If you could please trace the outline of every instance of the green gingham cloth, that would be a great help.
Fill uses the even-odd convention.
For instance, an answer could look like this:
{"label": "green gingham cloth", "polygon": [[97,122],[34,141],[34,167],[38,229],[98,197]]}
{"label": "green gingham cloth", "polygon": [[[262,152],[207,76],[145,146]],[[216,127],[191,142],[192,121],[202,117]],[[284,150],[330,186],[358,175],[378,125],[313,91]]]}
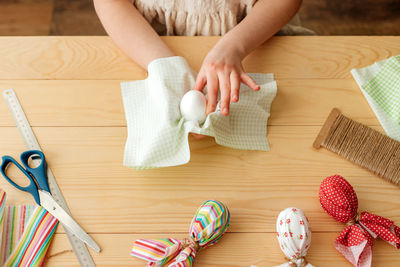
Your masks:
{"label": "green gingham cloth", "polygon": [[400,141],[400,55],[399,55],[376,63],[367,67],[359,69],[353,69],[351,72],[353,76],[384,129],[388,136],[399,141]]}
{"label": "green gingham cloth", "polygon": [[186,121],[180,114],[179,106],[182,95],[193,87],[197,75],[190,67],[185,59],[181,57],[170,57],[153,60],[148,66],[148,79],[121,83],[122,95],[127,123],[128,135],[125,148],[124,159],[124,165],[138,169],[173,166],[184,164],[190,160],[190,152],[187,133],[191,132],[215,137],[216,143],[224,146],[239,149],[269,151],[269,145],[266,137],[267,131],[267,120],[270,115],[270,108],[277,91],[277,87],[272,74],[263,74],[255,73],[249,74],[262,88],[256,92],[242,84],[240,90],[239,103],[231,103],[229,116],[224,116],[220,113],[219,102],[215,112],[209,114],[203,124],[197,125],[190,121]]}

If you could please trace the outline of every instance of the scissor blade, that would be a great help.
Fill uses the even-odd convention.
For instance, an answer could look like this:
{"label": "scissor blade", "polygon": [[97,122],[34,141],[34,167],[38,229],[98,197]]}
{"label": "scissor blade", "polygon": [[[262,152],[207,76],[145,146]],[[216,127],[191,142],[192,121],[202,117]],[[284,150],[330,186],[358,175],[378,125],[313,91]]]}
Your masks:
{"label": "scissor blade", "polygon": [[77,237],[97,252],[100,252],[100,248],[96,243],[78,224],[54,199],[51,194],[43,190],[38,190],[40,199],[40,205],[48,211],[52,215],[57,219],[66,227]]}

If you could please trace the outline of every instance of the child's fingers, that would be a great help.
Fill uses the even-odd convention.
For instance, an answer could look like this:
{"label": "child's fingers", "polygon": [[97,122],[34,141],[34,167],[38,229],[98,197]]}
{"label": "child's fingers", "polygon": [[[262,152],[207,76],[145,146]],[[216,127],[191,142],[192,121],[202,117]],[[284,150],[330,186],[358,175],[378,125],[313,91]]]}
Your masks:
{"label": "child's fingers", "polygon": [[244,73],[241,73],[240,77],[242,82],[248,86],[252,89],[255,90],[259,90],[260,88],[260,87],[248,74],[243,72]]}
{"label": "child's fingers", "polygon": [[206,76],[207,80],[207,109],[206,111],[207,115],[215,110],[217,104],[218,84],[218,79],[216,74],[214,73],[216,72],[207,72]]}
{"label": "child's fingers", "polygon": [[221,112],[223,115],[227,115],[229,114],[230,94],[230,86],[231,88],[230,81],[230,76],[228,73],[224,73],[220,72],[219,74],[218,72],[219,86],[221,94],[221,98],[220,102],[221,108]]}
{"label": "child's fingers", "polygon": [[194,90],[200,91],[203,92],[203,90],[206,84],[207,80],[205,76],[201,71],[197,76],[193,89]]}
{"label": "child's fingers", "polygon": [[239,76],[234,70],[230,75],[231,93],[231,98],[232,102],[238,102],[239,98],[240,80]]}

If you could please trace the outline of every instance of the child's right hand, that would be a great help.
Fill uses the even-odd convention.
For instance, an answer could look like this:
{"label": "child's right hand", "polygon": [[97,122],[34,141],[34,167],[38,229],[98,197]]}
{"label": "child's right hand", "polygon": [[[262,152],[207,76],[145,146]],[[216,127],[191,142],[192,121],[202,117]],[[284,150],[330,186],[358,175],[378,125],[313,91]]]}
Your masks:
{"label": "child's right hand", "polygon": [[218,90],[219,89],[221,93],[220,106],[222,115],[229,115],[229,109],[230,101],[235,102],[239,101],[239,91],[241,82],[247,85],[251,88],[256,91],[260,89],[260,87],[248,74],[244,72],[241,62],[243,57],[239,51],[235,51],[233,47],[222,46],[217,44],[208,54],[204,60],[198,75],[193,89],[202,92],[206,84],[207,86],[207,115],[215,110],[217,104]]}

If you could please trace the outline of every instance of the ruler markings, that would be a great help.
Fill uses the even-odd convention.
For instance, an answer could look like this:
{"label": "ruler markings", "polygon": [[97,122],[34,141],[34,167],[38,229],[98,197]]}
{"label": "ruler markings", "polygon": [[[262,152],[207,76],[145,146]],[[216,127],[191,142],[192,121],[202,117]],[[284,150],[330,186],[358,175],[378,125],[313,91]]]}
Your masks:
{"label": "ruler markings", "polygon": [[[3,95],[6,101],[10,111],[19,130],[21,134],[25,144],[28,150],[41,150],[40,146],[32,129],[21,106],[15,93],[13,89],[8,89],[3,92]],[[63,227],[71,245],[77,258],[79,262],[82,267],[94,267],[95,264],[85,244],[74,235],[67,229]],[[65,211],[71,215],[70,211],[62,194],[57,184],[54,176],[50,168],[48,166],[48,181],[50,189],[52,195],[56,201]],[[39,162],[32,160],[38,167]]]}

